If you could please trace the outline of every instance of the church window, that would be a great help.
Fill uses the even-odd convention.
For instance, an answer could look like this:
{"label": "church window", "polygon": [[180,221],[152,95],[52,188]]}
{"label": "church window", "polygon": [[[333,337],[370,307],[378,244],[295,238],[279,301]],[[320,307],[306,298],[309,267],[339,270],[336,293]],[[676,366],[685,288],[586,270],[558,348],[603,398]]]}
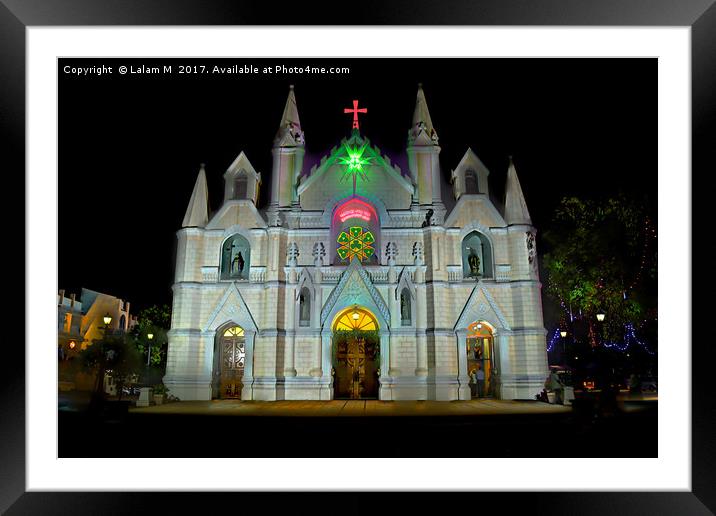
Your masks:
{"label": "church window", "polygon": [[122,331],[123,330],[126,328],[126,318],[124,314],[122,315],[121,316],[119,322],[119,327]]}
{"label": "church window", "polygon": [[354,226],[340,233],[337,239],[338,246],[337,251],[339,257],[343,260],[351,260],[357,257],[360,261],[369,260],[374,254],[374,247],[375,239],[371,231],[359,226]]}
{"label": "church window", "polygon": [[333,264],[345,264],[356,258],[364,264],[377,264],[380,259],[380,221],[376,210],[370,202],[363,198],[357,197],[350,197],[337,205],[333,212],[331,228],[331,260]]}
{"label": "church window", "polygon": [[235,178],[234,191],[234,199],[245,199],[247,196],[247,189],[248,181],[247,176],[243,173]]}
{"label": "church window", "polygon": [[334,326],[334,331],[374,331],[378,329],[377,322],[371,313],[368,311],[359,307],[355,307],[345,311],[338,317]]}
{"label": "church window", "polygon": [[475,194],[479,193],[477,173],[473,169],[468,169],[465,173],[465,194]]}
{"label": "church window", "polygon": [[410,326],[412,323],[411,300],[410,292],[407,288],[403,288],[401,292],[400,299],[401,326]]}
{"label": "church window", "polygon": [[309,327],[310,325],[311,304],[309,288],[303,287],[300,292],[299,297],[299,327]]}
{"label": "church window", "polygon": [[243,236],[236,234],[225,241],[222,248],[221,271],[221,279],[248,279],[250,263],[250,247],[248,242]]}
{"label": "church window", "polygon": [[486,236],[478,232],[473,231],[464,238],[462,244],[462,250],[463,276],[467,278],[492,278],[492,252],[490,243]]}

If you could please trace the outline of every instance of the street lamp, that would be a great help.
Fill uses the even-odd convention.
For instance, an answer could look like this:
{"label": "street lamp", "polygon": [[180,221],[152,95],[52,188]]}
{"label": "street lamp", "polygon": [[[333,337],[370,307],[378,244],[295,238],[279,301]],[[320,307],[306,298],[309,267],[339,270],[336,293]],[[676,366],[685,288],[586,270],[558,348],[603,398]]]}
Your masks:
{"label": "street lamp", "polygon": [[599,322],[603,322],[605,318],[605,314],[603,313],[598,313],[597,312],[596,317]]}
{"label": "street lamp", "polygon": [[148,349],[147,366],[148,367],[150,366],[151,348],[151,342],[154,336],[153,333],[149,333],[148,332],[147,337],[149,341]]}
{"label": "street lamp", "polygon": [[567,336],[567,331],[565,330],[561,330],[560,332],[560,336],[563,338]]}
{"label": "street lamp", "polygon": [[106,365],[105,343],[112,319],[111,314],[107,313],[103,318],[104,325],[103,330],[103,337],[100,342],[100,365],[98,373],[97,382],[94,399],[95,403],[99,403],[104,397],[104,380]]}

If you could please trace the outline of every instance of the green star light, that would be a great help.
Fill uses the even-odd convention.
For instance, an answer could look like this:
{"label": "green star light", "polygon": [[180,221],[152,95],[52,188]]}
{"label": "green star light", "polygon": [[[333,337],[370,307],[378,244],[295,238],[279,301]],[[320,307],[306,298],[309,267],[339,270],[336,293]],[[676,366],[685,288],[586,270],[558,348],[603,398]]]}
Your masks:
{"label": "green star light", "polygon": [[354,191],[357,177],[367,182],[367,165],[369,165],[372,158],[364,156],[364,153],[368,145],[366,144],[359,148],[359,147],[344,145],[346,156],[341,157],[339,158],[339,163],[346,166],[341,179],[341,182],[346,180],[347,178],[352,177],[354,184]]}

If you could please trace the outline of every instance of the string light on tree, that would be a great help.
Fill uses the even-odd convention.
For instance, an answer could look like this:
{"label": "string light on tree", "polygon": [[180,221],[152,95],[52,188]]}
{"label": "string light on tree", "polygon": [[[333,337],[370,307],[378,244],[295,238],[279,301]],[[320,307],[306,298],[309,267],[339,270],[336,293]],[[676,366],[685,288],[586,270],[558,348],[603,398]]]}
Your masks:
{"label": "string light on tree", "polygon": [[557,329],[555,329],[549,342],[547,348],[547,352],[551,352],[553,348],[555,343],[560,335],[560,331],[558,327]]}

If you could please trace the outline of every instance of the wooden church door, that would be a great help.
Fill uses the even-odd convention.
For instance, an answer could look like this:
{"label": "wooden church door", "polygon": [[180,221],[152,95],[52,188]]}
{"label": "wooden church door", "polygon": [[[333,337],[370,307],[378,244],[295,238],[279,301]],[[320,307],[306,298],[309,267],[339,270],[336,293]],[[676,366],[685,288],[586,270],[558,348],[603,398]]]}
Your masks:
{"label": "wooden church door", "polygon": [[220,343],[219,349],[221,354],[220,359],[220,369],[218,391],[218,397],[223,398],[231,398],[240,399],[245,365],[245,343],[244,330],[240,327],[236,326],[225,330]]}
{"label": "wooden church door", "polygon": [[376,345],[363,338],[352,338],[337,344],[334,384],[336,399],[355,399],[376,398],[378,390],[377,370],[375,361]]}

